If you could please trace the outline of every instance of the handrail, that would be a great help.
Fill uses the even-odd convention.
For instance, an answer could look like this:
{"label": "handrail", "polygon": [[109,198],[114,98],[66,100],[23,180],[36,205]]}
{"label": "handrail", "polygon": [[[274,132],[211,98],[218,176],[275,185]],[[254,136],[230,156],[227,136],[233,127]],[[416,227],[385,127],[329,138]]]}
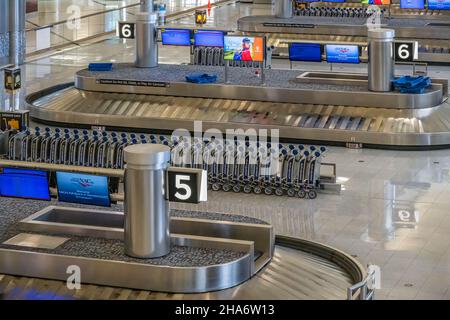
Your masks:
{"label": "handrail", "polygon": [[[102,11],[89,14],[82,16],[77,19],[83,19],[105,14],[112,12],[130,8],[135,7],[140,5],[140,2],[138,3],[124,6],[119,8],[115,8]],[[51,28],[58,25],[64,24],[72,20],[68,19],[64,19],[66,20],[59,21],[51,24],[40,26],[33,28],[26,29],[25,32],[30,32],[40,30],[40,29]],[[26,21],[30,23],[32,22]]]}

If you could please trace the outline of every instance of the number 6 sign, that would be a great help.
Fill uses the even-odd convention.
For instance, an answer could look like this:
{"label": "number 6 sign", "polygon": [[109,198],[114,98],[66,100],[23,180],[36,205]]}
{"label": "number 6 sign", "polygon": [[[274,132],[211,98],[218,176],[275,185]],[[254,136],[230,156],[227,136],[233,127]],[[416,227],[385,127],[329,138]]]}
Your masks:
{"label": "number 6 sign", "polygon": [[207,201],[207,174],[205,170],[198,169],[184,168],[170,167],[167,172],[167,197],[169,201],[174,202],[194,203],[195,204],[202,202]]}
{"label": "number 6 sign", "polygon": [[122,22],[118,22],[117,35],[120,39],[135,39],[135,25],[134,23]]}

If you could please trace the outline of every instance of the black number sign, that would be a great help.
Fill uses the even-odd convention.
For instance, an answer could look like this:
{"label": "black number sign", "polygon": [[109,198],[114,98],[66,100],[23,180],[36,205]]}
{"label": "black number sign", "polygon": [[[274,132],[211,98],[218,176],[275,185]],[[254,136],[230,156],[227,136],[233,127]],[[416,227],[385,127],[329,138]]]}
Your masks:
{"label": "black number sign", "polygon": [[400,62],[413,62],[416,58],[416,42],[395,42],[395,61]]}
{"label": "black number sign", "polygon": [[168,190],[167,192],[169,201],[174,202],[192,203],[197,204],[205,200],[206,192],[206,175],[204,171],[199,169],[179,168],[172,167],[168,169],[167,178]]}
{"label": "black number sign", "polygon": [[118,32],[117,32],[120,39],[135,39],[135,25],[134,23],[124,22],[119,22],[118,25]]}

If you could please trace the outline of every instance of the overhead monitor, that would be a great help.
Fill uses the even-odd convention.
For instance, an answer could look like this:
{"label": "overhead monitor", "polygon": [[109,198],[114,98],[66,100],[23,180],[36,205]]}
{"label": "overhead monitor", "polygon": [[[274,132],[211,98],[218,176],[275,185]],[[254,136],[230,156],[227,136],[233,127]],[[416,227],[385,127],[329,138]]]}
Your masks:
{"label": "overhead monitor", "polygon": [[107,177],[92,175],[61,172],[57,172],[56,176],[57,178],[58,200],[63,202],[92,205],[96,206],[109,207],[111,204]]}
{"label": "overhead monitor", "polygon": [[228,61],[249,61],[264,62],[264,39],[260,37],[234,36],[224,36],[224,59]]}
{"label": "overhead monitor", "polygon": [[359,47],[356,45],[326,45],[326,52],[327,62],[332,63],[351,63],[356,64],[360,62],[359,55]]}
{"label": "overhead monitor", "polygon": [[322,60],[322,47],[320,44],[308,43],[291,43],[289,46],[289,57],[290,61],[300,61],[321,62]]}
{"label": "overhead monitor", "polygon": [[191,30],[187,29],[162,29],[161,31],[162,45],[183,46],[190,46],[191,44]]}
{"label": "overhead monitor", "polygon": [[400,3],[400,8],[403,9],[424,9],[425,7],[425,0],[401,0]]}
{"label": "overhead monitor", "polygon": [[428,9],[431,10],[450,10],[450,0],[428,0]]}
{"label": "overhead monitor", "polygon": [[43,171],[8,168],[0,168],[0,197],[6,197],[37,200],[51,201],[48,179],[48,173]]}
{"label": "overhead monitor", "polygon": [[194,44],[195,46],[206,47],[216,47],[223,48],[224,46],[224,32],[222,31],[199,30],[194,30]]}

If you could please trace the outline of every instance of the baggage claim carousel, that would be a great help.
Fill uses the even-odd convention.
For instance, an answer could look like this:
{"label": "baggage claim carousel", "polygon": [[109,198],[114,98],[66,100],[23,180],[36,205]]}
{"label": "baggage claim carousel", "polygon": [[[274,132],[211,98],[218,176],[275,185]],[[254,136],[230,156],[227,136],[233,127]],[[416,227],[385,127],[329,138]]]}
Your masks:
{"label": "baggage claim carousel", "polygon": [[[398,92],[369,92],[367,75],[270,69],[264,71],[265,83],[261,85],[261,74],[255,74],[255,68],[229,68],[229,83],[225,83],[225,71],[224,67],[180,65],[163,65],[150,69],[139,69],[130,64],[119,64],[110,72],[91,72],[83,69],[76,74],[74,83],[63,84],[29,95],[26,101],[33,120],[43,123],[79,127],[101,127],[142,132],[171,132],[179,127],[194,131],[194,120],[202,121],[202,131],[212,128],[223,130],[230,128],[279,129],[281,141],[297,141],[341,145],[356,143],[369,147],[401,149],[427,149],[448,147],[450,143],[450,105],[448,101],[448,81],[444,79],[432,79],[432,85],[422,94],[402,94]],[[218,75],[218,80],[216,84],[197,85],[186,83],[185,76],[193,73],[206,73]]]}

